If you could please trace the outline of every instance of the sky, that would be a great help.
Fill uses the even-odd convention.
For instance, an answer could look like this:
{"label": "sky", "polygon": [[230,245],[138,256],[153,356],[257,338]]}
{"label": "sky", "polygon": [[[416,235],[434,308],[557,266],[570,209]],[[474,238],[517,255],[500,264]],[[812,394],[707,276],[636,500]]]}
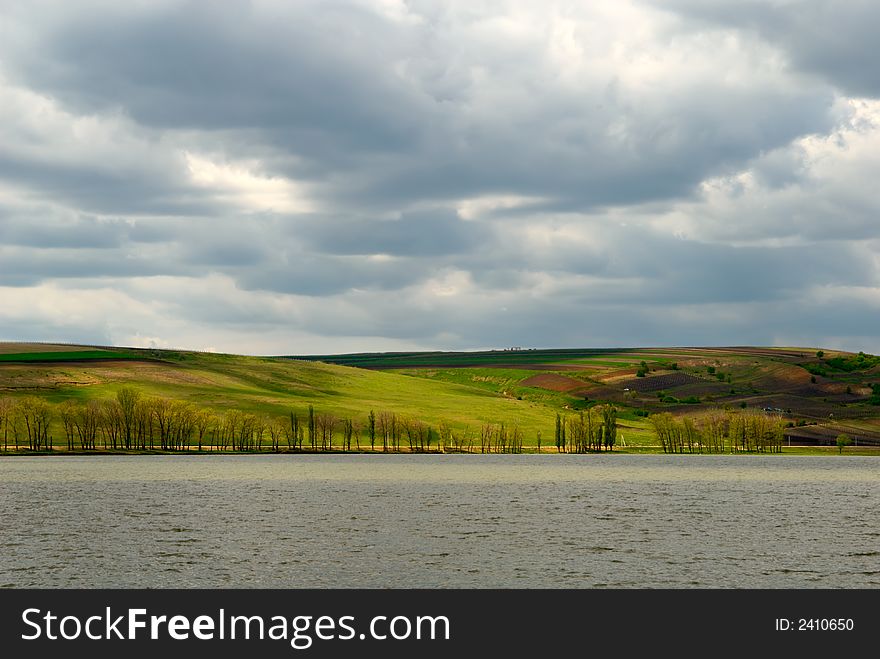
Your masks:
{"label": "sky", "polygon": [[880,78],[874,36],[880,4],[871,0],[611,0],[598,2],[338,0],[0,2],[0,340],[175,348],[267,355],[522,347],[799,346],[880,353]]}

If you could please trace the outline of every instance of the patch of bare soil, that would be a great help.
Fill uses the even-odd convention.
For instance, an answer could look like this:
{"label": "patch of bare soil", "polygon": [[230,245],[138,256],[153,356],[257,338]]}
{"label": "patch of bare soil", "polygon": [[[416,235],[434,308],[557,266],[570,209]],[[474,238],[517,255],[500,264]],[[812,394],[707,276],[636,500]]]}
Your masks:
{"label": "patch of bare soil", "polygon": [[658,375],[651,375],[641,378],[636,377],[622,382],[616,383],[621,387],[640,392],[649,392],[672,389],[688,385],[697,385],[710,384],[700,378],[681,372],[675,372]]}
{"label": "patch of bare soil", "polygon": [[617,385],[623,380],[634,377],[639,368],[634,367],[630,368],[609,370],[604,372],[601,377],[601,381],[611,384]]}
{"label": "patch of bare soil", "polygon": [[786,440],[791,439],[792,444],[816,444],[835,445],[837,436],[846,433],[854,443],[865,445],[880,445],[880,433],[840,426],[829,425],[827,426],[804,426],[784,429]]}
{"label": "patch of bare soil", "polygon": [[139,382],[148,381],[171,384],[209,385],[214,382],[203,373],[160,362],[119,359],[115,360],[87,360],[44,363],[0,363],[0,390],[13,391],[54,389],[72,386],[86,386],[110,382]]}
{"label": "patch of bare soil", "polygon": [[813,354],[805,350],[785,349],[779,349],[752,347],[720,347],[718,348],[702,348],[698,349],[701,354],[711,355],[716,353],[723,354],[734,354],[744,356],[777,357],[804,358],[809,357]]}
{"label": "patch of bare soil", "polygon": [[742,401],[746,402],[749,408],[760,408],[781,409],[791,416],[827,421],[831,419],[853,419],[873,416],[877,414],[876,410],[869,407],[857,405],[853,406],[847,406],[820,398],[802,397],[786,393],[777,394],[762,394],[749,397],[738,396],[736,402]]}
{"label": "patch of bare soil", "polygon": [[700,381],[675,387],[669,392],[679,398],[693,396],[701,397],[708,396],[725,396],[729,393],[731,385],[716,381],[708,381],[700,379]]}
{"label": "patch of bare soil", "polygon": [[535,387],[560,392],[570,392],[574,390],[583,388],[585,385],[584,381],[552,373],[542,373],[544,374],[535,375],[523,380],[520,384],[524,386]]}
{"label": "patch of bare soil", "polygon": [[54,369],[35,368],[31,365],[15,364],[0,364],[0,391],[34,391],[76,386],[86,386],[99,383],[101,380],[75,369],[58,368]]}
{"label": "patch of bare soil", "polygon": [[780,364],[775,364],[763,368],[751,379],[751,383],[758,389],[779,392],[787,392],[799,395],[816,395],[820,392],[817,385],[811,382],[812,375],[804,369],[794,365]]}
{"label": "patch of bare soil", "polygon": [[187,369],[171,364],[158,362],[127,360],[118,360],[114,361],[103,361],[98,364],[93,364],[86,362],[79,363],[85,372],[107,380],[122,381],[142,381],[146,380],[166,384],[185,384],[210,385],[216,383],[204,373]]}
{"label": "patch of bare soil", "polygon": [[579,389],[568,391],[569,395],[589,398],[595,401],[599,401],[613,403],[625,403],[629,400],[628,393],[624,392],[620,389],[606,386],[586,385]]}

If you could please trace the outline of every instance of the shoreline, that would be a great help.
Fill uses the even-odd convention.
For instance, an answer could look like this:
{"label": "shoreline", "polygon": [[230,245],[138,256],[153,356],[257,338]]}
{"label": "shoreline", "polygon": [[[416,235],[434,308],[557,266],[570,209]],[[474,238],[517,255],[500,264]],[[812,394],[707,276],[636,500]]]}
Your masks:
{"label": "shoreline", "polygon": [[696,452],[664,452],[660,448],[632,446],[610,451],[578,452],[559,451],[552,449],[538,451],[526,450],[516,453],[441,450],[412,451],[408,449],[392,451],[372,450],[283,450],[243,451],[192,449],[175,451],[167,450],[135,450],[113,449],[77,450],[60,449],[35,451],[29,450],[18,450],[0,451],[0,457],[55,457],[170,456],[255,456],[284,455],[295,456],[322,455],[474,455],[530,455],[534,456],[565,455],[683,455],[706,456],[743,455],[765,456],[808,455],[839,457],[848,455],[857,456],[880,457],[880,447],[868,446],[846,447],[841,454],[836,446],[795,446],[783,446],[781,452],[757,451]]}

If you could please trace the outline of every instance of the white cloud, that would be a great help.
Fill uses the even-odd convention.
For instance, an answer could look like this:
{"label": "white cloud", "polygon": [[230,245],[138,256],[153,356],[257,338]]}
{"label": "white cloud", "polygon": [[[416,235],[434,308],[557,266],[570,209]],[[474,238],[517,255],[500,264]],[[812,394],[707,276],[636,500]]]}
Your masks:
{"label": "white cloud", "polygon": [[209,158],[188,152],[183,152],[193,185],[210,191],[219,202],[233,204],[243,210],[252,212],[301,213],[314,210],[302,185],[283,177],[260,175],[262,165],[256,161],[250,161],[227,163],[217,163]]}

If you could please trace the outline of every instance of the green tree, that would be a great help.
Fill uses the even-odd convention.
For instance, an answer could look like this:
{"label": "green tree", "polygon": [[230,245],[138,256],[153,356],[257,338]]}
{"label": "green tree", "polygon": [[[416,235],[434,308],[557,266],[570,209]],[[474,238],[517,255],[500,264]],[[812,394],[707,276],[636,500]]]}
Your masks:
{"label": "green tree", "polygon": [[844,447],[851,445],[852,441],[850,437],[847,434],[843,433],[838,435],[836,440],[836,444],[839,450],[839,453],[842,454]]}
{"label": "green tree", "polygon": [[308,408],[308,437],[312,450],[316,450],[316,420],[313,406],[310,404]]}
{"label": "green tree", "polygon": [[[298,416],[295,411],[290,411],[290,435],[292,439],[293,448],[301,448],[298,444],[298,440],[301,436],[302,432],[301,424]],[[288,448],[292,447],[290,439],[288,441]]]}
{"label": "green tree", "polygon": [[606,450],[612,450],[616,441],[617,427],[617,409],[612,405],[606,405],[602,411],[604,431],[604,442]]}
{"label": "green tree", "polygon": [[560,415],[557,411],[556,417],[555,434],[555,442],[557,447],[557,451],[561,451],[561,442],[562,424],[562,420]]}

